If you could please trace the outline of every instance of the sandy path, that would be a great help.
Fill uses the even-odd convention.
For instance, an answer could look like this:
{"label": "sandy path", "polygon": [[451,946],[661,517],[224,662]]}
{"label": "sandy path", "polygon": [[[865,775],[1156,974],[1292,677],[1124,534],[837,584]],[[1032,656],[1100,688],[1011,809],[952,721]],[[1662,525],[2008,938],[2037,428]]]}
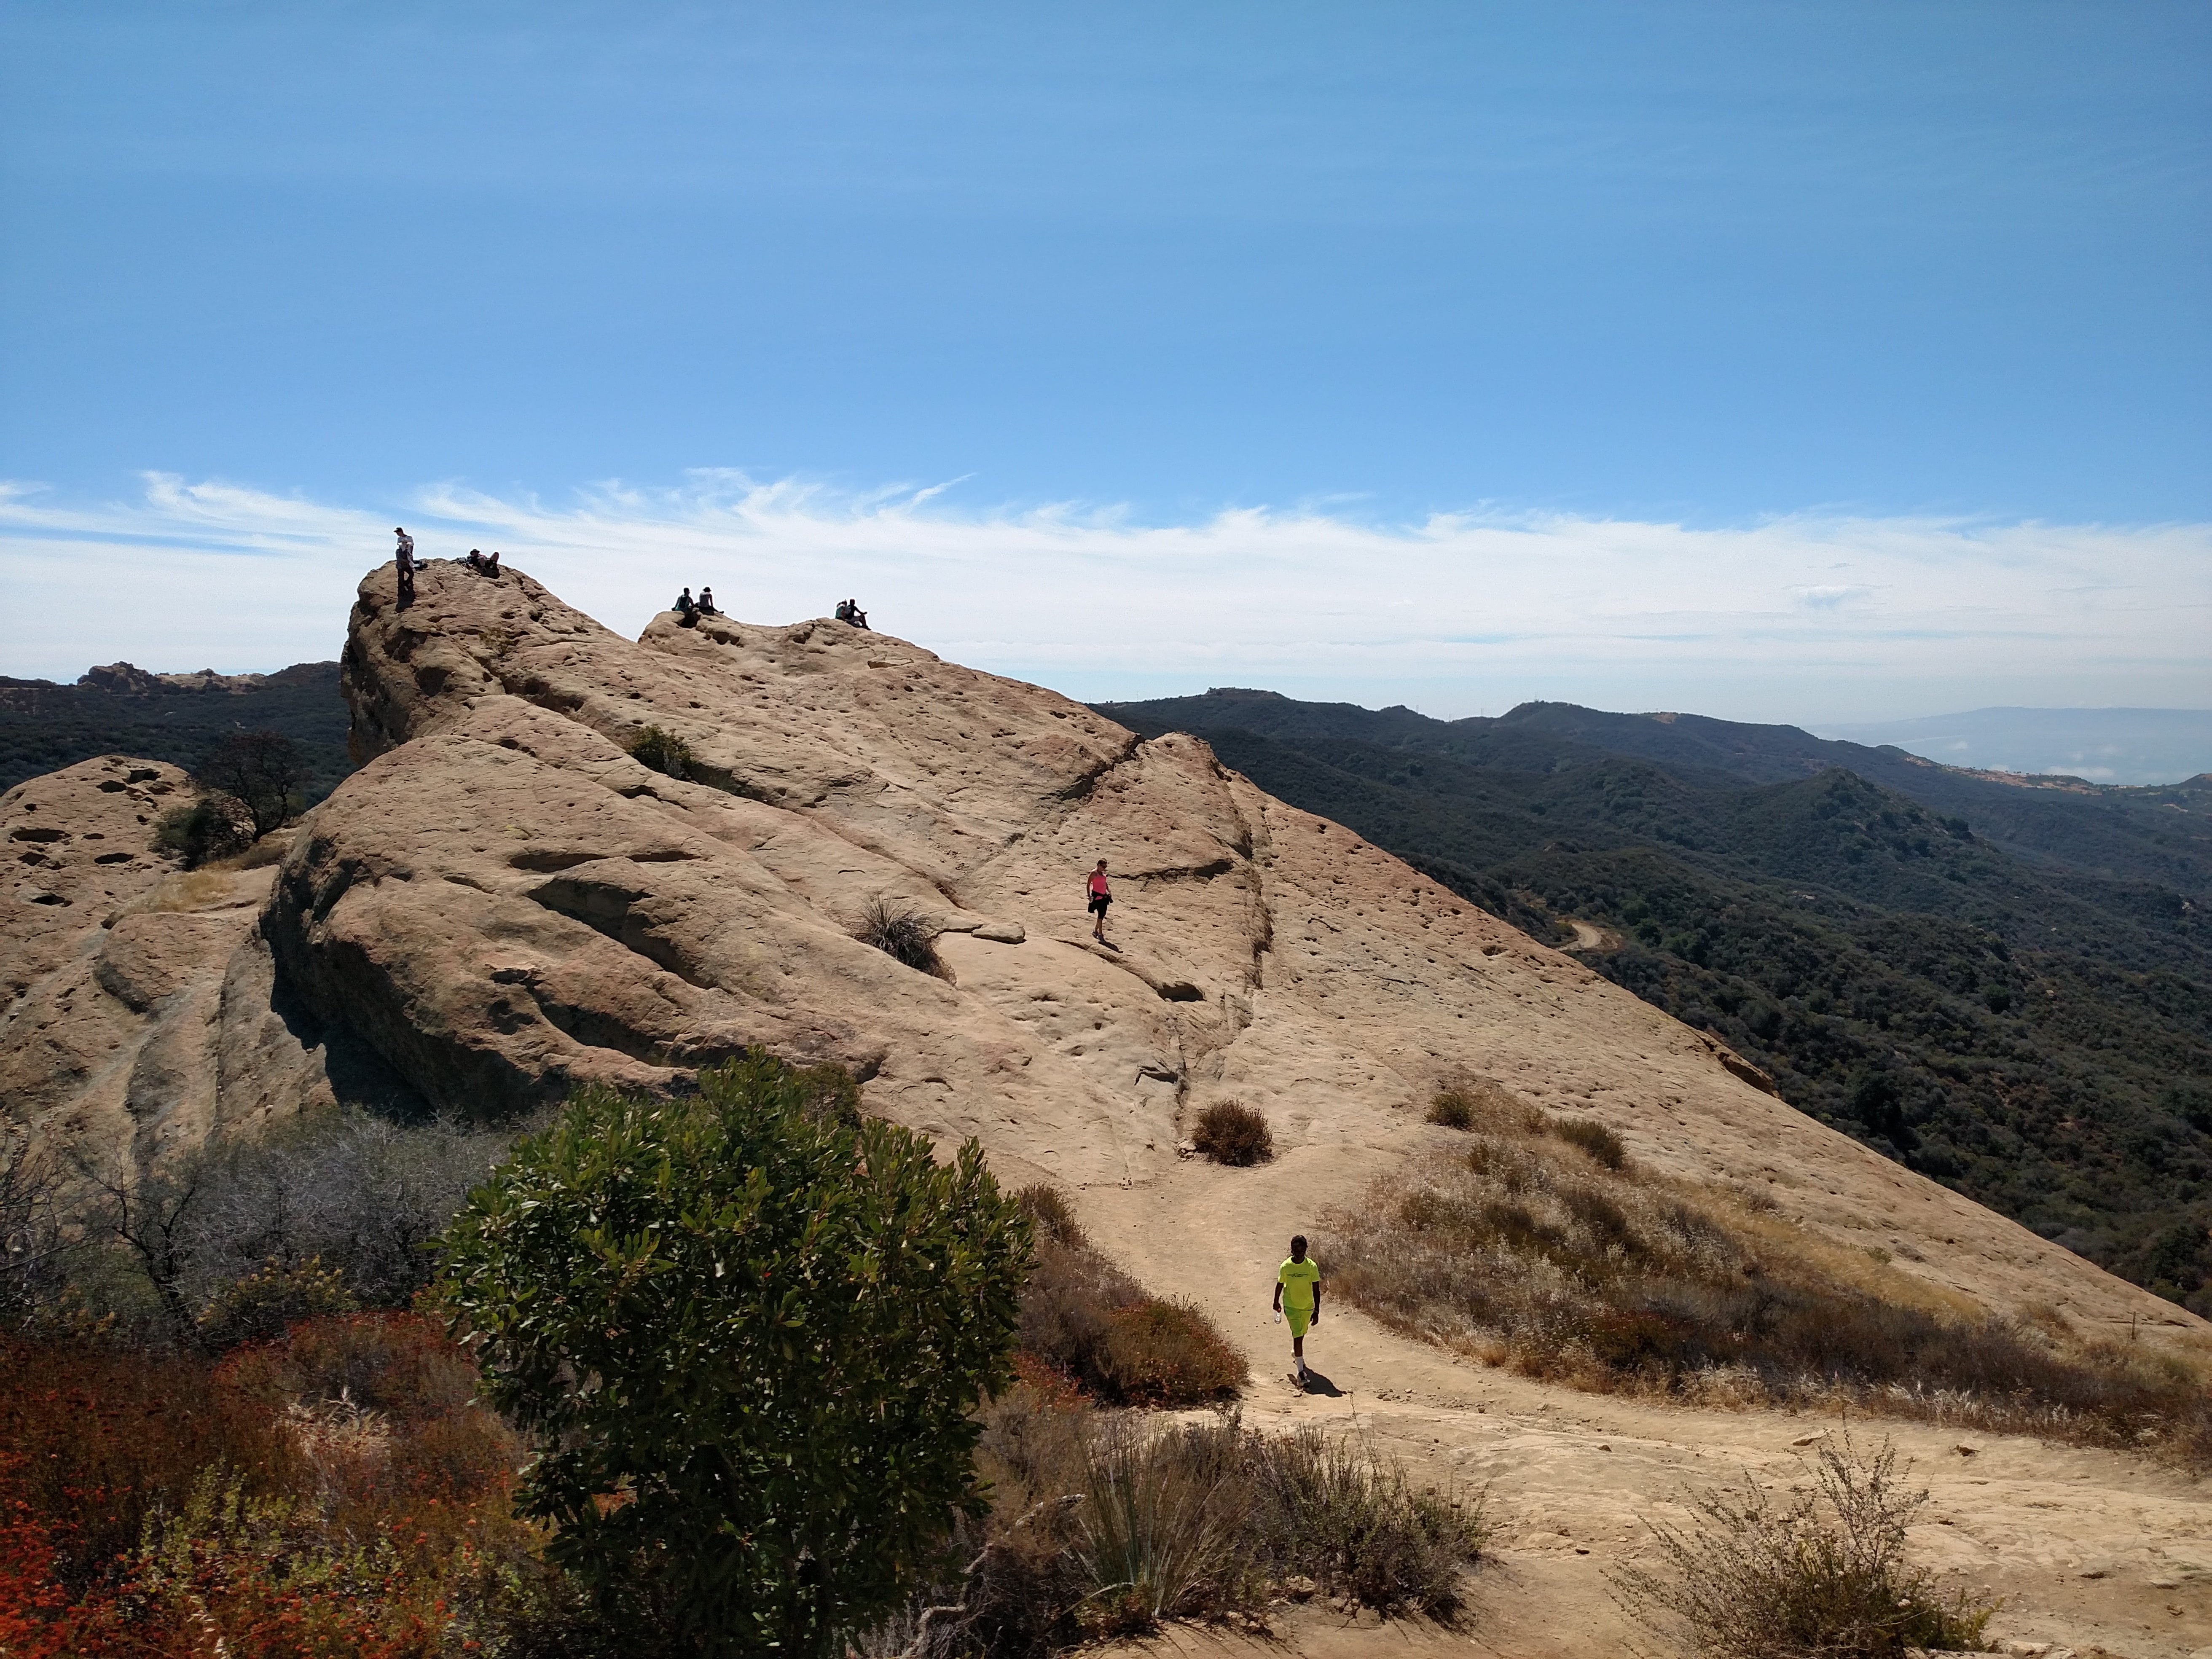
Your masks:
{"label": "sandy path", "polygon": [[[1479,1576],[1480,1612],[1453,1642],[1525,1657],[1620,1652],[1633,1634],[1605,1590],[1603,1568],[1645,1550],[1641,1516],[1669,1513],[1667,1499],[1685,1486],[1741,1476],[1788,1480],[1798,1468],[1792,1443],[1838,1424],[1817,1415],[1686,1409],[1541,1385],[1395,1335],[1355,1310],[1327,1304],[1308,1356],[1336,1393],[1299,1395],[1285,1382],[1288,1336],[1268,1316],[1273,1276],[1287,1238],[1442,1133],[1410,1125],[1370,1146],[1303,1146],[1255,1170],[1227,1170],[1194,1161],[1146,1184],[1085,1189],[1078,1199],[1087,1224],[1152,1289],[1195,1299],[1247,1352],[1256,1379],[1245,1393],[1247,1418],[1265,1425],[1315,1419],[1367,1431],[1422,1478],[1489,1489],[1498,1526],[1493,1563]],[[1994,1635],[2151,1659],[2179,1658],[2212,1646],[2212,1493],[2141,1458],[1882,1419],[1856,1431],[1892,1436],[1934,1496],[1911,1541],[1919,1560],[2005,1598]],[[1293,1646],[1362,1653],[1434,1640],[1301,1613]]]}

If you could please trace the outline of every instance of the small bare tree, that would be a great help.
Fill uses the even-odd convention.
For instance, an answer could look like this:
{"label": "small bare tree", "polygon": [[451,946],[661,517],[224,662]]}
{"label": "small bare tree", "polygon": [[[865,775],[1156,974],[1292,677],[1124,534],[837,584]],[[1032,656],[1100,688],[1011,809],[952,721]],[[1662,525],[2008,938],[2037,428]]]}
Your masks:
{"label": "small bare tree", "polygon": [[192,1265],[195,1211],[206,1187],[201,1160],[192,1159],[174,1170],[149,1176],[133,1183],[125,1162],[85,1170],[86,1178],[99,1195],[90,1217],[94,1225],[131,1251],[151,1285],[174,1338],[181,1343],[194,1340],[194,1316],[185,1283]]}
{"label": "small bare tree", "polygon": [[192,773],[194,781],[204,789],[239,801],[250,819],[255,841],[283,825],[295,812],[308,768],[298,744],[274,730],[231,732],[209,751]]}
{"label": "small bare tree", "polygon": [[65,1178],[60,1165],[47,1152],[33,1146],[27,1130],[0,1127],[0,1327],[20,1322],[42,1298],[49,1278],[68,1247],[60,1221]]}

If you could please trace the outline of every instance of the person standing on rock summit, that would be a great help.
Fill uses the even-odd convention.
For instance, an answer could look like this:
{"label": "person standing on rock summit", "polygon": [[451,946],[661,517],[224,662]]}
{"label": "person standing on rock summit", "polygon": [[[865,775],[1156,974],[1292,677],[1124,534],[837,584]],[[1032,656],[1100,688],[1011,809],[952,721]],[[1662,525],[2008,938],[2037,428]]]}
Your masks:
{"label": "person standing on rock summit", "polygon": [[416,565],[413,538],[401,527],[396,527],[395,532],[398,540],[396,556],[398,599],[403,605],[411,602],[415,596],[415,582]]}
{"label": "person standing on rock summit", "polygon": [[1319,1321],[1322,1299],[1321,1273],[1316,1262],[1306,1255],[1308,1241],[1303,1234],[1291,1239],[1291,1256],[1281,1264],[1274,1292],[1273,1310],[1279,1322],[1287,1316],[1293,1340],[1293,1379],[1302,1389],[1308,1384],[1309,1374],[1303,1355],[1303,1342],[1309,1327]]}
{"label": "person standing on rock summit", "polygon": [[1093,935],[1100,943],[1106,943],[1103,930],[1108,910],[1112,902],[1107,860],[1102,858],[1090,874],[1087,881],[1088,910],[1097,919]]}

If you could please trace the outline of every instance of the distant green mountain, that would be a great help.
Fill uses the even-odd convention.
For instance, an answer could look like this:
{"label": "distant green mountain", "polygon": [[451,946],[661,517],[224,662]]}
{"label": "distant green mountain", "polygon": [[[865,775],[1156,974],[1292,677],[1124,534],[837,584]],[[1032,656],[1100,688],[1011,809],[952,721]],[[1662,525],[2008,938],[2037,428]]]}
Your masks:
{"label": "distant green mountain", "polygon": [[345,744],[349,713],[339,690],[339,665],[335,661],[298,665],[268,676],[159,675],[122,664],[91,670],[75,684],[0,678],[0,792],[40,774],[106,753],[121,753],[190,767],[230,731],[275,730],[295,740],[308,757],[310,803],[325,797],[352,769]]}
{"label": "distant green mountain", "polygon": [[1099,709],[1139,732],[1189,731],[1271,793],[1344,823],[1536,936],[1572,947],[1578,919],[1604,939],[1581,957],[1623,987],[1728,1042],[1772,1073],[1785,1100],[2128,1277],[2208,1312],[2212,1305],[2212,779],[2156,788],[2107,788],[2046,780],[2002,781],[1797,731],[1680,715],[1626,715],[1540,702],[1495,719],[1440,722],[1407,710],[1303,703],[1262,692],[1224,691]]}

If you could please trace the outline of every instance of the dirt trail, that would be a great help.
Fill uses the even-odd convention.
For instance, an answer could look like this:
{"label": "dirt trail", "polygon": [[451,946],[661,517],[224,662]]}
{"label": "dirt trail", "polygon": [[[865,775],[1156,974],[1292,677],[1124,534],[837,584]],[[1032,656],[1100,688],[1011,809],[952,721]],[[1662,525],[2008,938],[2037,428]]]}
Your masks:
{"label": "dirt trail", "polygon": [[[1304,1146],[1255,1170],[1225,1170],[1194,1161],[1150,1183],[1081,1193],[1085,1220],[1155,1291],[1195,1299],[1244,1350],[1255,1370],[1245,1414],[1261,1425],[1315,1419],[1367,1432],[1423,1479],[1490,1491],[1498,1529],[1492,1562],[1478,1576],[1480,1610],[1455,1641],[1520,1658],[1620,1652],[1634,1634],[1607,1594],[1603,1569],[1645,1551],[1643,1516],[1674,1514],[1667,1499],[1686,1486],[1755,1474],[1786,1483],[1798,1468],[1794,1443],[1844,1424],[1822,1415],[1686,1409],[1547,1386],[1397,1336],[1355,1310],[1328,1303],[1308,1354],[1331,1391],[1299,1395],[1285,1381],[1289,1340],[1268,1314],[1273,1272],[1288,1238],[1445,1133],[1411,1126],[1365,1145]],[[2212,1644],[2212,1506],[2204,1486],[2136,1457],[1884,1419],[1855,1420],[1854,1435],[1893,1437],[1934,1497],[1911,1541],[1919,1560],[2005,1599],[1995,1635],[2152,1659],[2178,1659]],[[1378,1632],[1316,1610],[1297,1615],[1292,1644],[1316,1654],[1361,1654],[1439,1639],[1435,1632]]]}
{"label": "dirt trail", "polygon": [[1620,950],[1622,942],[1620,937],[1589,922],[1578,919],[1568,918],[1565,924],[1574,931],[1575,938],[1573,944],[1564,948],[1571,950],[1586,951],[1607,951]]}

